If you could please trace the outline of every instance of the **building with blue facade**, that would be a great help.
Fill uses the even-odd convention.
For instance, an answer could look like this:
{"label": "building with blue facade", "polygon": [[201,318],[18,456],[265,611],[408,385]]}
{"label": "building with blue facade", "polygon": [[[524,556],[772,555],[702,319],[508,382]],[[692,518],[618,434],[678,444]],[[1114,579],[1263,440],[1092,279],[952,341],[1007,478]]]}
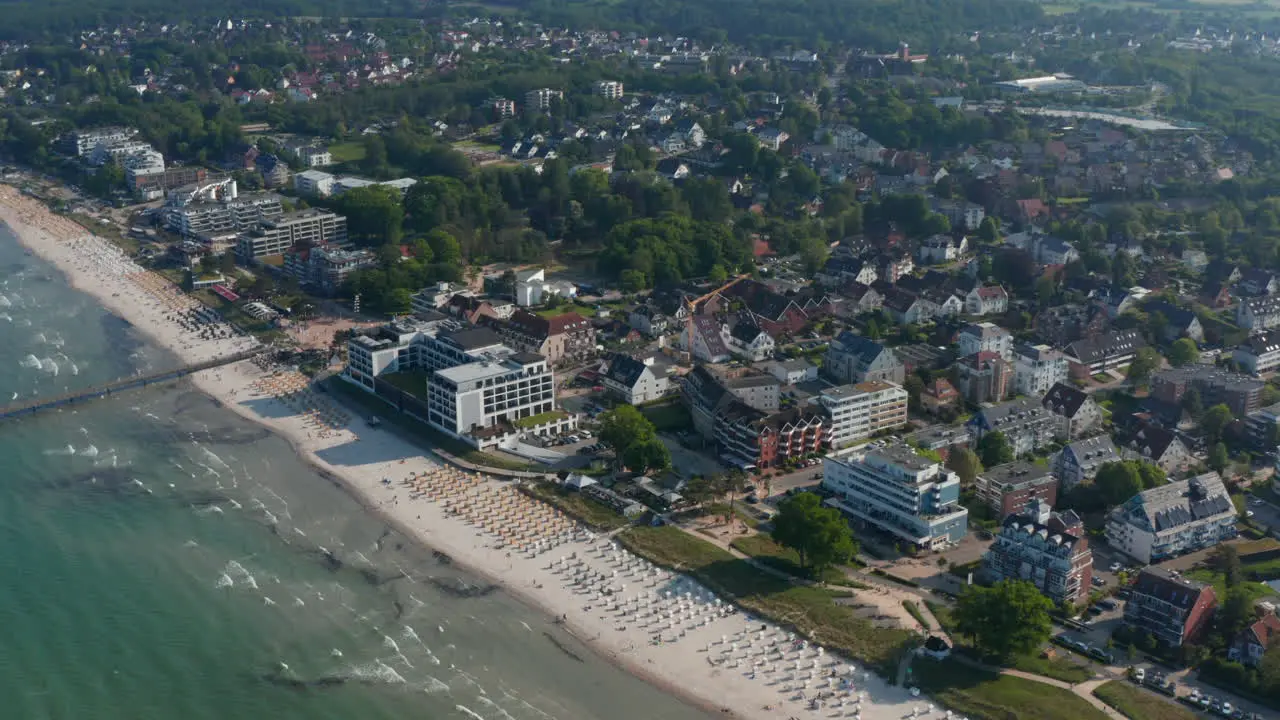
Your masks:
{"label": "building with blue facade", "polygon": [[958,475],[937,462],[922,456],[907,444],[894,444],[887,447],[865,449],[843,456],[825,457],[823,487],[834,494],[826,503],[854,518],[922,548],[937,548],[959,542],[967,532],[968,511],[960,505],[960,481]]}

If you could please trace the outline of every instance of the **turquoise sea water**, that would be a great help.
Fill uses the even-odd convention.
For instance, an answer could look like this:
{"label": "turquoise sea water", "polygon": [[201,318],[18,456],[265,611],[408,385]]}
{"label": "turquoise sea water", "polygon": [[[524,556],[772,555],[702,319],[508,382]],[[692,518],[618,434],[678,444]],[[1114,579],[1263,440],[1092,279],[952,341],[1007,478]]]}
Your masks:
{"label": "turquoise sea water", "polygon": [[[171,385],[0,425],[0,694],[3,718],[125,720],[463,718],[493,720],[616,718],[694,720],[707,716],[600,660],[541,615],[400,537],[363,512],[343,491],[299,461],[285,442],[182,385]],[[55,269],[24,253],[0,225],[0,402],[52,394],[175,363],[173,357],[147,345],[122,321],[67,286]]]}

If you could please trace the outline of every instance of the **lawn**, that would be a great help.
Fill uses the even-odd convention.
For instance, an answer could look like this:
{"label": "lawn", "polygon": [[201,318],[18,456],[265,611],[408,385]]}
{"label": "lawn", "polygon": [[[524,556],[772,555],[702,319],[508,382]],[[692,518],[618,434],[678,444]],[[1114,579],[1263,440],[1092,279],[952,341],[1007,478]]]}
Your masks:
{"label": "lawn", "polygon": [[346,142],[330,145],[329,148],[334,163],[358,162],[365,157],[366,151],[362,142]]}
{"label": "lawn", "polygon": [[[1225,576],[1220,572],[1206,568],[1200,568],[1186,572],[1185,576],[1191,579],[1210,584],[1214,587],[1216,596],[1220,598],[1225,597],[1227,593],[1227,589]],[[1246,580],[1242,580],[1241,585],[1246,591],[1252,603],[1275,594],[1268,586],[1260,582]],[[1244,574],[1247,578],[1253,566],[1242,566],[1244,570]]]}
{"label": "lawn", "polygon": [[517,427],[522,428],[532,428],[559,419],[564,419],[568,417],[568,413],[560,410],[553,410],[546,412],[515,420],[513,424]]}
{"label": "lawn", "polygon": [[[731,546],[738,551],[750,556],[760,563],[797,577],[812,578],[811,570],[801,567],[799,554],[795,551],[778,544],[765,534],[754,534],[737,538],[731,542]],[[826,583],[840,585],[849,585],[850,581],[839,568],[827,568],[820,579]]]}
{"label": "lawn", "polygon": [[670,402],[641,406],[640,411],[655,427],[659,432],[670,432],[693,429],[693,422],[689,410],[679,399]]}
{"label": "lawn", "polygon": [[[1076,662],[1068,657],[1058,656],[1051,658],[1043,658],[1035,654],[1016,656],[1007,666],[1011,668],[1071,683],[1083,682],[1092,678],[1094,674],[1090,667]],[[926,605],[942,627],[952,638],[961,652],[973,654],[973,651],[964,644],[964,639],[954,635],[954,620],[950,607],[930,601],[925,601]]]}
{"label": "lawn", "polygon": [[977,720],[1008,720],[1012,718],[1035,718],[1039,720],[1105,720],[1106,715],[1069,690],[1021,678],[989,672],[952,660],[936,661],[921,657],[913,663],[909,681],[947,708]]}
{"label": "lawn", "polygon": [[520,486],[531,495],[559,509],[566,514],[583,522],[594,529],[602,531],[612,531],[627,525],[629,521],[610,508],[576,492],[551,483],[537,483]]}
{"label": "lawn", "polygon": [[670,526],[656,527],[632,527],[620,533],[617,538],[629,549],[661,565],[689,573],[707,586],[747,610],[772,619],[825,646],[867,664],[884,677],[893,677],[900,657],[914,644],[912,634],[905,630],[877,628],[868,621],[855,616],[851,610],[838,604],[838,600],[850,597],[852,593],[792,583],[758,569],[717,546]]}
{"label": "lawn", "polygon": [[1094,689],[1093,694],[1131,720],[1196,720],[1197,715],[1178,705],[1173,701],[1141,689],[1125,681],[1110,681]]}

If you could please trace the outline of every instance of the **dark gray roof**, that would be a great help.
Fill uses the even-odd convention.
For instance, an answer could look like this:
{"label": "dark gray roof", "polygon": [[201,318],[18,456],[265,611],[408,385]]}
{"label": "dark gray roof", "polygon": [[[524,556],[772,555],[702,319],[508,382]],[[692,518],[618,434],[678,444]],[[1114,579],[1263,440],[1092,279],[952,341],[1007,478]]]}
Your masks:
{"label": "dark gray roof", "polygon": [[610,360],[608,372],[606,374],[607,378],[629,388],[633,387],[647,368],[644,363],[629,356],[618,354]]}
{"label": "dark gray roof", "polygon": [[463,350],[467,351],[501,344],[501,337],[490,328],[478,327],[444,333],[441,336]]}
{"label": "dark gray roof", "polygon": [[1149,314],[1159,313],[1165,317],[1172,326],[1182,330],[1187,328],[1196,317],[1193,311],[1175,306],[1163,300],[1157,300],[1146,303],[1142,309]]}
{"label": "dark gray roof", "polygon": [[846,352],[858,356],[863,362],[868,363],[874,360],[882,353],[888,351],[887,347],[864,336],[857,335],[847,330],[840,333],[836,341]]}
{"label": "dark gray roof", "polygon": [[1092,363],[1106,358],[1129,354],[1147,345],[1140,330],[1124,330],[1110,331],[1076,341],[1067,347],[1067,353],[1083,363]]}
{"label": "dark gray roof", "polygon": [[1042,400],[1043,406],[1056,414],[1072,419],[1089,400],[1089,395],[1078,389],[1059,382],[1054,385],[1046,394]]}
{"label": "dark gray roof", "polygon": [[745,344],[749,344],[755,341],[761,335],[765,333],[759,326],[751,322],[738,322],[730,331],[731,336],[736,339]]}
{"label": "dark gray roof", "polygon": [[1203,592],[1207,591],[1208,585],[1180,576],[1175,576],[1165,569],[1156,567],[1149,567],[1142,570],[1134,584],[1133,593],[1150,596],[1169,603],[1183,610],[1188,610],[1195,606]]}
{"label": "dark gray roof", "polygon": [[539,354],[530,352],[518,352],[510,356],[512,360],[523,365],[527,365],[545,361],[545,357]]}

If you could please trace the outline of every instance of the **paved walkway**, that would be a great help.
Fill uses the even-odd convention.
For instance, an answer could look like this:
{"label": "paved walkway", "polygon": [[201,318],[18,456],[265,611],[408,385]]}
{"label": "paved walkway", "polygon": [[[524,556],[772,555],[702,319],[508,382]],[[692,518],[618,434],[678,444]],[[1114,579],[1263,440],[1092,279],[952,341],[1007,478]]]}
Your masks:
{"label": "paved walkway", "polygon": [[1093,706],[1112,718],[1123,718],[1124,716],[1101,700],[1093,695],[1093,691],[1101,685],[1112,680],[1112,677],[1103,677],[1075,684],[1035,674],[1013,669],[993,667],[959,654],[953,654],[952,657],[962,663],[1003,675],[1007,675],[1068,690],[1087,701]]}

